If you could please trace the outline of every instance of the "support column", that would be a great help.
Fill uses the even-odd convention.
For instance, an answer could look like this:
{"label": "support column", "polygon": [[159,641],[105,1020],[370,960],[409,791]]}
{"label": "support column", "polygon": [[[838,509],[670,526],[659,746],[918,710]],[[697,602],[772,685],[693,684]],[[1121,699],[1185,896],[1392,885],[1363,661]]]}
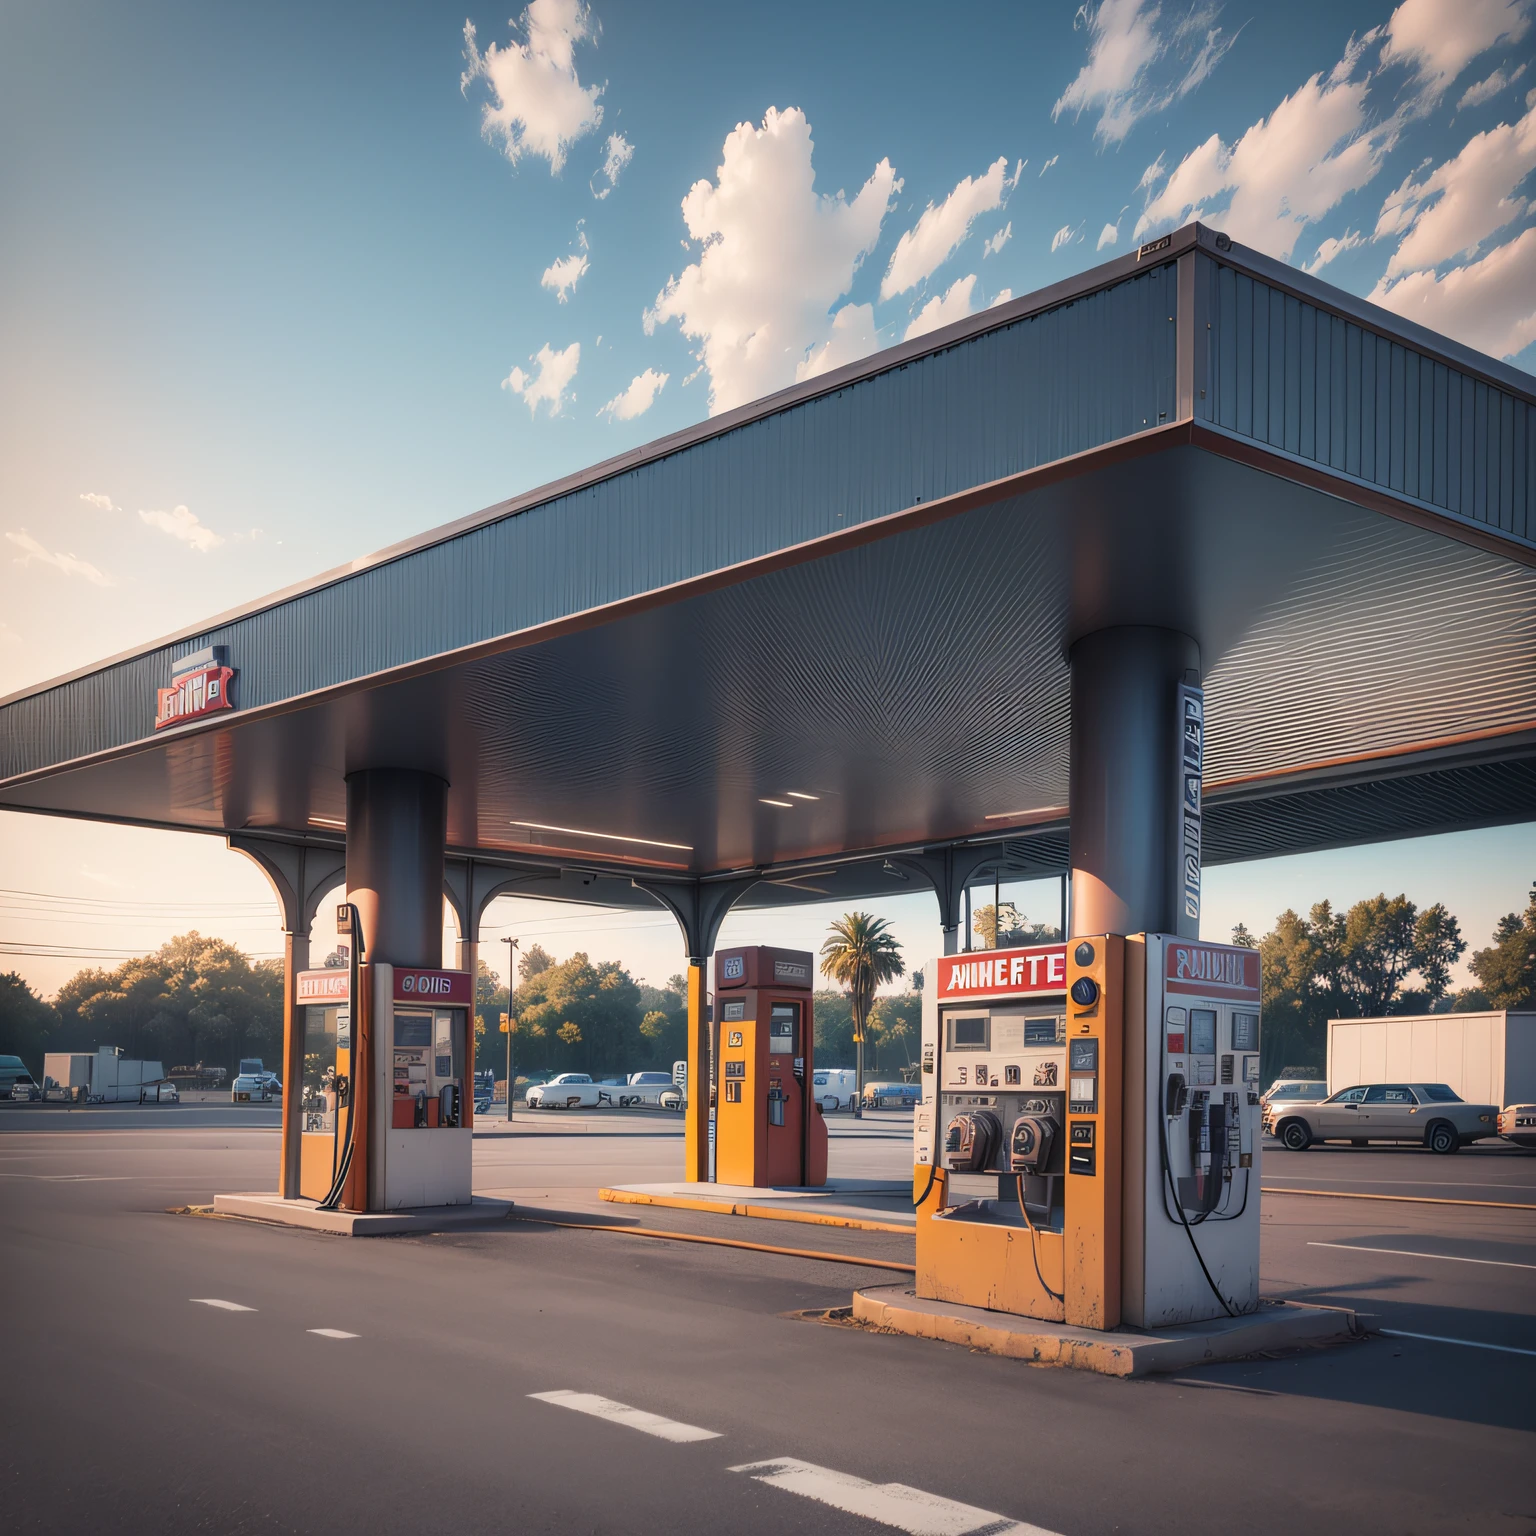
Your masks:
{"label": "support column", "polygon": [[433,774],[404,769],[370,769],[347,776],[347,895],[360,911],[368,961],[406,967],[441,968],[442,953],[447,784]]}
{"label": "support column", "polygon": [[284,933],[284,1027],[280,1194],[283,1199],[296,1199],[300,1192],[300,1106],[304,1065],[305,1013],[296,1000],[298,974],[310,967],[310,940],[307,927],[302,933],[291,930]]}
{"label": "support column", "polygon": [[687,1043],[688,1080],[685,1106],[685,1181],[705,1183],[710,1181],[709,1134],[709,1105],[712,1075],[709,1033],[711,1025],[707,1003],[707,957],[689,956],[687,962]]}
{"label": "support column", "polygon": [[1198,938],[1198,918],[1188,918],[1182,897],[1183,863],[1180,684],[1200,686],[1199,648],[1188,635],[1160,628],[1129,626],[1099,631],[1084,637],[1071,647],[1070,859],[1072,887],[1071,936],[1155,932]]}

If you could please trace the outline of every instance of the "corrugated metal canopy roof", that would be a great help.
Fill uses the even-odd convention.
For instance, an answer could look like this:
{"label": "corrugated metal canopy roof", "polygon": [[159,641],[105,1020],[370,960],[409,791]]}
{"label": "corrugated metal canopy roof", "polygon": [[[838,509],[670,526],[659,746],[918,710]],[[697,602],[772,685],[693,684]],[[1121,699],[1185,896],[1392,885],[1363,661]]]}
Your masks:
{"label": "corrugated metal canopy roof", "polygon": [[[1044,874],[1063,862],[1067,790],[1068,644],[1110,623],[1180,627],[1199,641],[1208,688],[1208,859],[1212,861],[1536,816],[1536,454],[1531,380],[1192,226],[1166,244],[843,370],[143,650],[0,702],[0,805],[200,830],[327,838],[344,813],[343,775],[359,766],[420,766],[448,779],[454,849],[626,870],[777,870],[914,846],[1008,835],[1007,868]],[[240,671],[235,713],[153,735],[154,698],[176,656],[214,643]],[[781,897],[884,888],[870,873],[788,877]]]}

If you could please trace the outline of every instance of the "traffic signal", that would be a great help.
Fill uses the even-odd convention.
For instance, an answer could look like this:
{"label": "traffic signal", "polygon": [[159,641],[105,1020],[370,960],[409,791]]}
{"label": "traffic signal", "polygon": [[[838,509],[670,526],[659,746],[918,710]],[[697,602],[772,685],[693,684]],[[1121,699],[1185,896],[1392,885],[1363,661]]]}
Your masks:
{"label": "traffic signal", "polygon": [[503,1012],[500,1016],[499,1032],[504,1033],[510,1033],[509,1015]]}

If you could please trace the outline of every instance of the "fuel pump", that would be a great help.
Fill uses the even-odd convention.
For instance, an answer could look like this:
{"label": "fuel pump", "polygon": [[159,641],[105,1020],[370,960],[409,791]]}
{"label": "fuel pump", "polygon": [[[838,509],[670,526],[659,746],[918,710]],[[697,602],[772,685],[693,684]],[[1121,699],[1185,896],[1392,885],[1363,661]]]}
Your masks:
{"label": "fuel pump", "polygon": [[751,1187],[823,1185],[826,1181],[827,1130],[810,1086],[814,1071],[814,1022],[811,992],[815,958],[809,953],[754,947],[719,952],[715,959],[714,1053],[716,1125],[714,1175],[717,1182]]}
{"label": "fuel pump", "polygon": [[1141,977],[1137,1026],[1128,1032],[1128,1067],[1145,1086],[1127,1105],[1127,1185],[1138,1193],[1128,1206],[1124,1306],[1128,1320],[1149,1327],[1249,1312],[1258,1306],[1260,1108],[1259,1104],[1260,960],[1255,950],[1150,935],[1130,940],[1135,972]]}
{"label": "fuel pump", "polygon": [[383,1210],[470,1202],[472,1097],[463,1091],[473,1069],[469,1014],[473,980],[467,973],[357,964],[354,983],[343,968],[300,973],[295,997],[304,1008],[305,1047],[301,1090],[300,1195],[322,1202],[330,1194],[345,1209]]}
{"label": "fuel pump", "polygon": [[913,1128],[918,1296],[1098,1328],[1165,1326],[1254,1310],[1258,1304],[1260,963],[1258,952],[1161,936],[1105,936],[1075,938],[1070,944],[944,957],[926,967],[935,982],[924,994],[920,1103]]}

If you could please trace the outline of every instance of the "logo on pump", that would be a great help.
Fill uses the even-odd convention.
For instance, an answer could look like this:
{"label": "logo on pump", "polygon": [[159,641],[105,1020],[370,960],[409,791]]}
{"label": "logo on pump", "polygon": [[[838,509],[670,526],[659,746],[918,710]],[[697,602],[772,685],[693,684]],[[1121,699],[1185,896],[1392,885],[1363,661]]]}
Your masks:
{"label": "logo on pump", "polygon": [[745,967],[745,957],[741,955],[733,955],[722,958],[722,977],[726,980],[739,980],[743,978]]}

